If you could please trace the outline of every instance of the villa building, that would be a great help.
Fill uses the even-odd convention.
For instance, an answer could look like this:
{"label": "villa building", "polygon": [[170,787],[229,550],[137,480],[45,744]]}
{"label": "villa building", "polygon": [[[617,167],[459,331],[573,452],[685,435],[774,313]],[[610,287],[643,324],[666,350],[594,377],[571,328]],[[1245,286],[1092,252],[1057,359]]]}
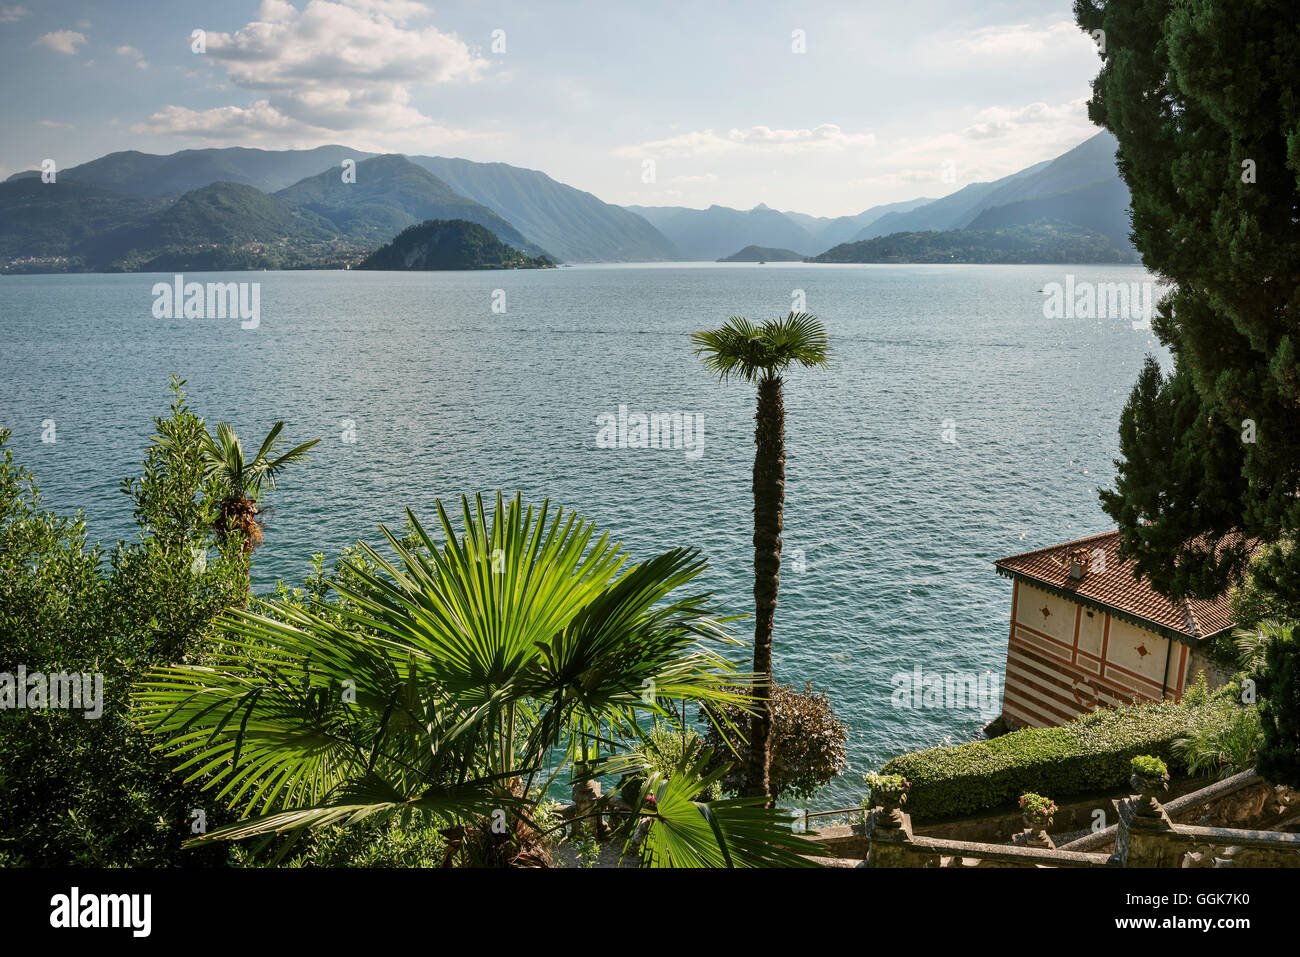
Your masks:
{"label": "villa building", "polygon": [[1003,722],[1008,728],[1059,725],[1097,707],[1165,699],[1177,701],[1202,671],[1213,687],[1227,678],[1208,655],[1208,640],[1233,626],[1227,594],[1210,601],[1164,598],[1134,574],[1132,562],[1121,560],[1117,553],[1120,534],[1116,531],[1005,558],[994,563],[998,573],[1013,580],[1011,618],[1003,699]]}

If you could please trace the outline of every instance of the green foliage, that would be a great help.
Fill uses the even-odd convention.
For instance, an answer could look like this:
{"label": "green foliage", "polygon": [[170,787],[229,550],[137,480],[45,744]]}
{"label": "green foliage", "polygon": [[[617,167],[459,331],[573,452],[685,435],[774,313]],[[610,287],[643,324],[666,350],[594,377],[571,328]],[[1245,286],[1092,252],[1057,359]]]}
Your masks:
{"label": "green foliage", "polygon": [[724,769],[706,770],[711,757],[707,752],[694,760],[686,758],[667,773],[650,770],[641,789],[627,796],[632,807],[642,808],[641,815],[651,820],[642,849],[641,865],[651,867],[808,867],[817,865],[808,858],[826,854],[825,848],[793,833],[788,812],[765,808],[766,796],[726,799],[706,803],[694,801],[693,795],[711,789],[722,777]]}
{"label": "green foliage", "polygon": [[[1261,0],[1246,5],[1220,0],[1075,0],[1075,16],[1084,31],[1104,31],[1106,49],[1089,108],[1090,117],[1117,135],[1119,169],[1131,192],[1134,242],[1148,267],[1174,285],[1152,326],[1175,360],[1168,376],[1150,359],[1122,413],[1115,488],[1101,493],[1102,505],[1122,529],[1121,556],[1134,558],[1138,572],[1165,595],[1210,597],[1241,583],[1233,603],[1239,624],[1250,629],[1269,619],[1296,621],[1300,610],[1300,549],[1293,547],[1300,524],[1300,432],[1294,427],[1300,395],[1295,267],[1300,255],[1294,212],[1300,204],[1300,137],[1294,105],[1300,93],[1300,29],[1290,0]],[[1291,639],[1269,642],[1262,679],[1260,771],[1281,783],[1300,784],[1300,650]],[[1240,752],[1250,735],[1244,724],[1233,738]],[[1253,557],[1249,538],[1273,545]]]}
{"label": "green foliage", "polygon": [[547,257],[531,258],[504,244],[490,231],[481,225],[463,220],[428,220],[403,230],[389,243],[378,249],[356,267],[360,269],[387,270],[445,270],[523,268],[549,268],[554,265]]}
{"label": "green foliage", "polygon": [[1143,754],[1135,756],[1130,760],[1130,767],[1133,774],[1140,777],[1158,779],[1168,773],[1168,767],[1164,761],[1155,756]]}
{"label": "green foliage", "polygon": [[1201,671],[1194,680],[1185,690],[1181,702],[1188,707],[1197,707],[1209,700],[1211,695],[1205,674]]}
{"label": "green foliage", "polygon": [[1223,778],[1255,766],[1262,737],[1259,712],[1254,706],[1237,711],[1225,726],[1209,726],[1199,729],[1194,736],[1176,741],[1175,746],[1190,775],[1214,775]]}
{"label": "green foliage", "polygon": [[897,233],[838,245],[807,261],[825,263],[1099,263],[1129,261],[1130,255],[1115,248],[1106,236],[1083,227],[1065,223],[1041,222],[1030,225],[1016,225],[987,230],[953,230]]}
{"label": "green foliage", "polygon": [[274,489],[279,475],[292,463],[308,460],[307,451],[321,440],[315,439],[278,454],[281,443],[279,435],[284,426],[284,421],[276,421],[251,461],[244,454],[241,441],[228,423],[219,423],[215,441],[205,430],[200,440],[205,477],[215,483],[225,497],[256,499],[264,482]]}
{"label": "green foliage", "polygon": [[[826,694],[813,692],[810,685],[801,693],[786,685],[773,685],[769,704],[772,723],[770,741],[771,750],[770,785],[773,797],[787,796],[809,800],[828,782],[843,771],[847,764],[848,727],[836,717]],[[735,761],[722,779],[724,790],[737,794],[743,786],[748,745],[743,732],[748,726],[749,706],[742,702],[721,709],[716,721],[711,721],[703,743],[714,752],[714,766],[727,761]]]}
{"label": "green foliage", "polygon": [[278,839],[264,848],[235,843],[229,846],[231,862],[234,866],[249,867],[279,866],[293,868],[433,868],[442,866],[447,843],[436,827],[411,821],[404,826],[400,820],[370,820],[351,827],[336,826],[317,829],[290,846],[288,839]]}
{"label": "green foliage", "polygon": [[92,267],[112,269],[158,269],[202,263],[217,267],[254,268],[296,265],[300,252],[338,241],[339,233],[331,223],[310,211],[298,209],[251,186],[228,182],[217,182],[186,193],[152,215],[95,236],[79,247]]}
{"label": "green foliage", "polygon": [[[1294,212],[1300,204],[1300,139],[1293,105],[1300,94],[1300,29],[1290,0],[1261,0],[1249,4],[1210,0],[1075,0],[1076,20],[1085,31],[1104,31],[1105,49],[1089,107],[1090,118],[1114,132],[1119,144],[1118,167],[1131,192],[1134,242],[1146,265],[1175,288],[1161,303],[1152,327],[1174,356],[1173,372],[1164,377],[1153,362],[1144,370],[1122,415],[1115,488],[1102,494],[1103,507],[1121,525],[1124,557],[1134,557],[1139,572],[1166,595],[1218,595],[1245,572],[1251,549],[1232,536],[1239,531],[1266,541],[1292,541],[1300,525],[1300,434],[1294,423],[1300,395],[1295,268],[1300,252]],[[1294,607],[1300,600],[1300,553],[1289,547],[1264,555],[1254,568],[1257,586]]]}
{"label": "green foliage", "polygon": [[1258,681],[1260,696],[1259,712],[1262,735],[1257,766],[1259,773],[1269,781],[1294,787],[1300,786],[1300,626],[1270,641],[1266,649],[1264,663]]}
{"label": "green foliage", "polygon": [[[91,186],[65,181],[61,174],[56,185],[45,184],[38,176],[0,184],[0,265],[10,260],[30,257],[44,259],[44,263],[32,265],[33,271],[60,271],[86,268],[86,259],[98,237],[124,225],[134,223],[157,213],[165,207],[163,200],[124,195]],[[14,266],[8,271],[25,271],[22,266]]]}
{"label": "green foliage", "polygon": [[1232,636],[1237,656],[1237,662],[1242,671],[1249,676],[1256,676],[1263,668],[1269,643],[1284,639],[1295,626],[1276,621],[1263,621],[1251,628],[1238,628],[1233,630]]}
{"label": "green foliage", "polygon": [[1019,807],[1023,816],[1033,823],[1039,826],[1045,826],[1059,808],[1052,799],[1033,792],[1027,792],[1019,797]]}
{"label": "green foliage", "polygon": [[[556,752],[582,764],[579,776],[619,774],[645,767],[637,753],[597,755],[600,746],[639,737],[639,717],[669,714],[663,705],[674,700],[726,704],[738,697],[724,687],[735,671],[708,643],[729,640],[706,595],[679,596],[705,567],[695,552],[679,549],[627,568],[621,550],[579,517],[498,499],[494,511],[462,499],[462,530],[437,502],[442,545],[408,512],[409,533],[401,538],[383,529],[393,559],[362,543],[363,562],[345,562],[346,572],[327,581],[332,601],[314,594],[305,606],[296,595],[228,612],[206,666],[157,668],[136,686],[135,717],[183,772],[212,795],[211,801],[241,811],[247,819],[198,838],[197,845],[411,816],[424,825],[462,828],[468,860],[506,865],[525,854],[540,793],[531,784]],[[775,812],[747,803],[694,804],[689,798],[713,785],[696,764],[682,764],[669,779],[650,769],[644,779],[659,799],[645,844],[666,860],[687,865],[789,863],[782,849],[790,830]],[[502,810],[510,824],[498,841],[489,823]]]}
{"label": "green foliage", "polygon": [[1300,621],[1300,598],[1279,587],[1279,583],[1270,576],[1269,568],[1288,567],[1291,563],[1292,542],[1282,541],[1266,547],[1257,558],[1253,560],[1239,584],[1232,590],[1230,607],[1232,619],[1239,627],[1249,629],[1268,621]]}
{"label": "green foliage", "polygon": [[899,774],[884,774],[872,771],[862,777],[868,787],[870,801],[879,802],[884,795],[905,793],[910,791],[911,784],[905,777]]}
{"label": "green foliage", "polygon": [[589,833],[585,832],[575,840],[575,848],[580,868],[588,869],[594,868],[599,860],[601,849],[595,838]]}
{"label": "green foliage", "polygon": [[829,348],[825,326],[816,317],[806,313],[791,312],[785,317],[755,323],[741,316],[732,316],[717,330],[694,332],[691,338],[697,355],[708,369],[724,381],[734,375],[747,382],[780,374],[793,363],[812,368],[825,366],[829,360]]}
{"label": "green foliage", "polygon": [[[45,710],[6,711],[0,718],[0,793],[0,857],[11,866],[165,866],[215,864],[225,860],[220,848],[197,855],[180,853],[182,841],[191,836],[192,810],[204,809],[210,823],[221,817],[193,788],[180,783],[127,720],[129,687],[150,667],[173,661],[201,661],[199,642],[221,610],[243,597],[248,583],[236,551],[214,548],[209,532],[216,504],[203,483],[199,444],[204,424],[187,409],[180,382],[174,381],[171,415],[155,420],[159,435],[147,453],[141,476],[122,483],[133,504],[140,533],[135,541],[117,543],[106,564],[100,548],[88,546],[82,517],[57,517],[43,507],[32,474],[14,464],[7,446],[0,470],[0,671],[92,673],[103,676],[103,715],[92,721],[75,711]],[[0,431],[0,448],[9,434]]]}
{"label": "green foliage", "polygon": [[[632,750],[645,761],[645,769],[626,776],[619,784],[620,791],[632,793],[643,786],[647,771],[657,771],[667,776],[685,760],[693,763],[701,757],[705,749],[704,742],[694,730],[677,728],[667,723],[657,723]],[[717,800],[723,796],[722,782],[715,782],[708,791],[695,794],[693,799],[699,801]]]}
{"label": "green foliage", "polygon": [[[458,194],[427,170],[397,155],[362,161],[356,183],[342,183],[337,165],[272,195],[242,182],[215,181],[190,189],[172,202],[127,195],[75,181],[48,185],[35,178],[0,184],[0,263],[16,258],[7,271],[147,271],[336,268],[354,264],[404,227],[429,219],[459,219],[477,223],[531,256],[544,253],[492,209]],[[243,175],[232,167],[231,178]]]}
{"label": "green foliage", "polygon": [[1225,693],[1217,692],[1199,707],[1162,701],[1115,709],[1099,709],[1060,727],[1020,729],[993,739],[908,753],[886,762],[884,772],[903,774],[912,784],[908,805],[914,818],[921,820],[971,813],[1010,804],[1025,792],[1048,793],[1060,798],[1125,786],[1131,774],[1130,760],[1137,755],[1152,755],[1183,771],[1185,764],[1176,753],[1175,742],[1208,727],[1227,727],[1241,708]]}

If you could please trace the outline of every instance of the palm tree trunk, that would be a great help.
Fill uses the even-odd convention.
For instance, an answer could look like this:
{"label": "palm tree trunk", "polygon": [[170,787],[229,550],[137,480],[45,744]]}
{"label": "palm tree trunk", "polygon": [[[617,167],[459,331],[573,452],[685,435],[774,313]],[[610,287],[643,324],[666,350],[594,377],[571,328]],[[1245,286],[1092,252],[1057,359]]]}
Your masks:
{"label": "palm tree trunk", "polygon": [[779,376],[766,375],[758,383],[755,438],[756,448],[753,472],[754,521],[755,619],[753,670],[759,676],[755,689],[756,711],[752,719],[745,795],[771,797],[769,774],[771,722],[769,704],[772,674],[773,624],[778,595],[783,523],[785,463],[782,381]]}

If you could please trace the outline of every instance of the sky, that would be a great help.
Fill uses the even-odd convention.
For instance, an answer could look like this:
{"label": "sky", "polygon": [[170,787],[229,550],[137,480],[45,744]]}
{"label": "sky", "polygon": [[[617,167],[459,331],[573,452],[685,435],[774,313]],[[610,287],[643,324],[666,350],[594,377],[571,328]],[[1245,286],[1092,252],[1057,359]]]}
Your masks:
{"label": "sky", "polygon": [[258,2],[0,0],[0,69],[5,95],[0,103],[0,178],[52,158],[61,170],[119,149],[161,153],[208,146],[299,148],[334,143],[368,151],[463,157],[533,168],[617,205],[769,207],[824,216],[850,215],[881,203],[944,195],[1059,155],[1095,133],[1084,106],[1099,62],[1094,42],[1073,24],[1069,0],[858,0],[854,2],[498,2],[490,0],[426,4],[409,0],[266,0]]}

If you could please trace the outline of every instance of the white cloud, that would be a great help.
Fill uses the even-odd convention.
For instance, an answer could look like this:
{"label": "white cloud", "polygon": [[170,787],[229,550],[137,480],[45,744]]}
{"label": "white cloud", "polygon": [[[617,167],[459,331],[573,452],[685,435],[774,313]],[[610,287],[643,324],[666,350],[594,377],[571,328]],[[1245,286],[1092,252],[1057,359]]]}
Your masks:
{"label": "white cloud", "polygon": [[685,133],[666,138],[618,148],[612,151],[614,155],[627,158],[675,158],[746,149],[786,153],[817,151],[833,152],[855,147],[873,146],[876,138],[871,134],[847,134],[836,124],[823,124],[810,129],[775,129],[765,126],[755,126],[745,130],[734,128],[724,135],[709,129]]}
{"label": "white cloud", "polygon": [[[262,143],[282,147],[301,148],[329,143],[335,139],[337,131],[330,127],[313,124],[288,115],[263,98],[246,107],[229,106],[197,111],[189,108],[173,105],[151,115],[146,122],[133,124],[129,130],[134,133],[165,134],[182,136],[215,143],[237,142],[241,144]],[[480,138],[485,135],[425,122],[406,131],[379,132],[379,139],[349,139],[351,145],[372,152],[420,152],[467,140]]]}
{"label": "white cloud", "polygon": [[44,127],[58,129],[65,129],[70,130],[74,128],[71,124],[53,121],[48,119],[39,121],[39,125]]}
{"label": "white cloud", "polygon": [[86,43],[87,39],[82,33],[69,30],[60,30],[44,34],[34,41],[33,46],[40,46],[53,51],[69,55],[76,55],[78,46]]}
{"label": "white cloud", "polygon": [[671,182],[685,184],[704,184],[717,182],[719,177],[716,174],[710,173],[695,175],[681,175],[672,177]]}
{"label": "white cloud", "polygon": [[255,20],[232,33],[208,32],[205,55],[222,67],[233,86],[257,93],[257,100],[246,106],[234,105],[201,111],[171,105],[132,129],[144,132],[165,132],[217,140],[250,134],[290,133],[329,141],[341,134],[364,132],[426,146],[455,141],[471,134],[442,127],[411,104],[411,89],[418,85],[478,80],[490,65],[457,36],[429,26],[409,27],[406,21],[427,15],[425,7],[409,0],[311,0],[301,10],[284,0],[264,0]]}
{"label": "white cloud", "polygon": [[1011,24],[983,28],[955,41],[955,47],[974,54],[999,57],[1042,53],[1048,51],[1059,51],[1064,44],[1073,44],[1084,38],[1079,26],[1071,21],[1058,21],[1047,25]]}
{"label": "white cloud", "polygon": [[863,185],[899,186],[914,183],[938,183],[946,193],[974,182],[993,180],[1059,155],[1098,132],[1086,116],[1086,96],[1055,105],[1037,102],[1015,107],[993,106],[974,112],[971,123],[956,131],[897,143],[873,165],[872,175],[854,181]]}
{"label": "white cloud", "polygon": [[20,5],[16,5],[0,4],[0,23],[13,23],[31,14],[27,8]]}
{"label": "white cloud", "polygon": [[147,69],[149,65],[148,61],[144,59],[143,55],[137,48],[127,45],[116,47],[116,52],[118,55],[131,58],[135,60],[135,67],[142,69]]}
{"label": "white cloud", "polygon": [[1086,122],[1086,97],[1055,106],[1041,102],[1034,102],[1018,108],[992,107],[981,111],[975,116],[976,122],[964,130],[964,136],[975,139],[985,139],[1006,136],[1023,127],[1037,125],[1049,127],[1077,125],[1080,120]]}
{"label": "white cloud", "polygon": [[879,175],[856,179],[851,181],[850,185],[880,185],[895,186],[939,182],[943,173],[939,167],[934,168],[904,169]]}

